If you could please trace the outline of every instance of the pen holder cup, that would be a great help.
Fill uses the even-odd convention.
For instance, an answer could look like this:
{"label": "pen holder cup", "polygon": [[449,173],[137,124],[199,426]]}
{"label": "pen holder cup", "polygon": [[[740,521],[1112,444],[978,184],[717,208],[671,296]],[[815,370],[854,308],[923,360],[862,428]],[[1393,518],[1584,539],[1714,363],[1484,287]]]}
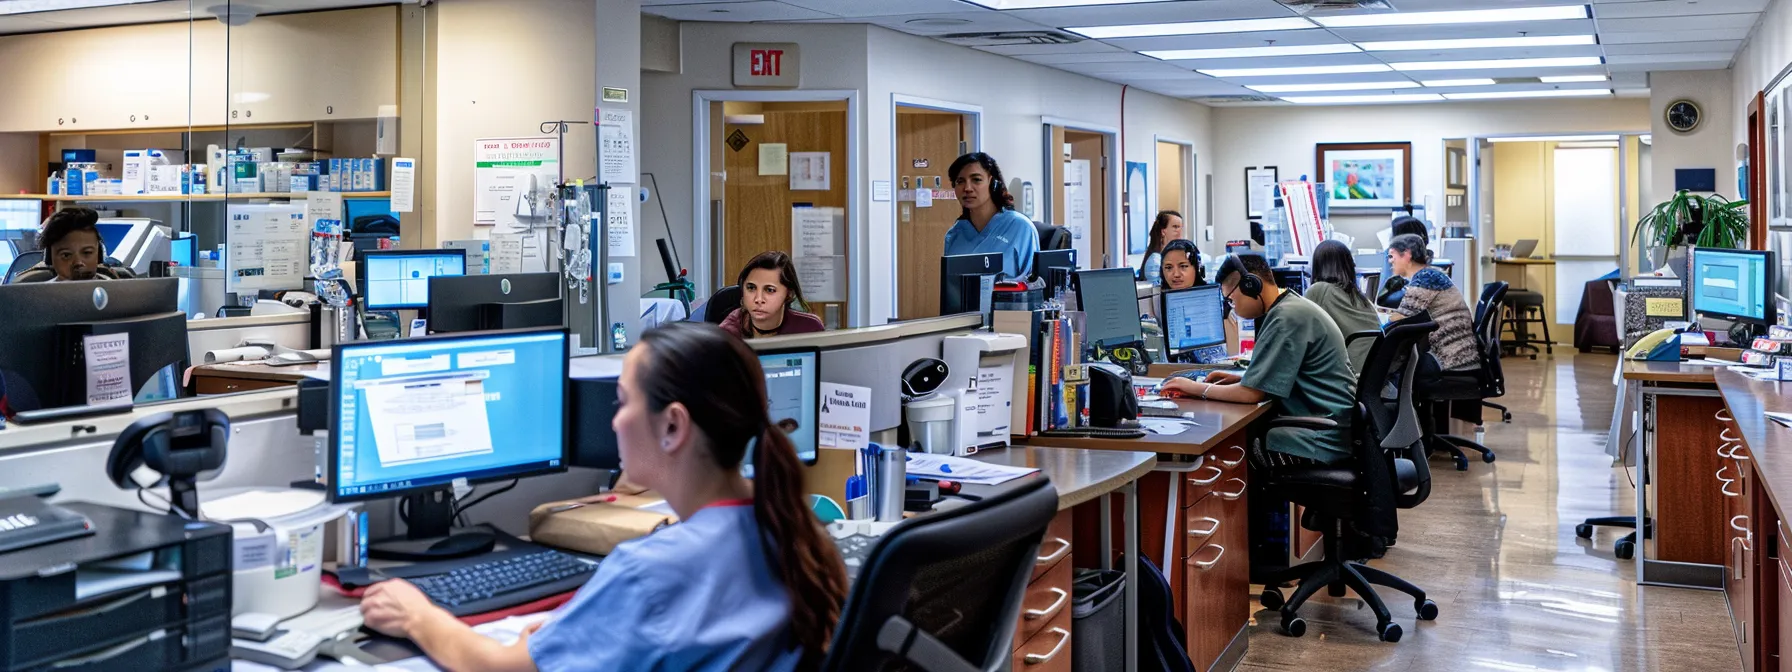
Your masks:
{"label": "pen holder cup", "polygon": [[874,514],[872,506],[871,497],[868,495],[846,501],[847,516],[849,520],[869,520],[874,518]]}

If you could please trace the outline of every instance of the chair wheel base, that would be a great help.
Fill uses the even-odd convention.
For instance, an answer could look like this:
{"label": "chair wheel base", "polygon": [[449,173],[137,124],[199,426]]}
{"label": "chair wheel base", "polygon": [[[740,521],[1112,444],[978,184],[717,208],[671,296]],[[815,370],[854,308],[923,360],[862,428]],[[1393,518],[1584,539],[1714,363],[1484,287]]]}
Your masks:
{"label": "chair wheel base", "polygon": [[1439,614],[1439,607],[1434,601],[1427,599],[1416,601],[1415,609],[1420,620],[1431,621],[1436,619]]}
{"label": "chair wheel base", "polygon": [[1281,591],[1277,588],[1272,587],[1264,590],[1260,596],[1259,602],[1264,609],[1279,610],[1285,603],[1285,599]]}
{"label": "chair wheel base", "polygon": [[1582,523],[1575,526],[1575,532],[1576,536],[1582,539],[1589,539],[1593,536],[1594,528],[1591,524]]}
{"label": "chair wheel base", "polygon": [[1286,635],[1292,637],[1303,637],[1307,629],[1307,624],[1305,620],[1297,616],[1289,615],[1284,615],[1281,624],[1282,632]]}
{"label": "chair wheel base", "polygon": [[1620,540],[1613,545],[1614,555],[1619,559],[1633,559],[1635,552],[1635,543],[1632,541]]}
{"label": "chair wheel base", "polygon": [[1496,458],[1494,453],[1489,452],[1482,455],[1482,461],[1485,463],[1491,463],[1495,462]]}
{"label": "chair wheel base", "polygon": [[1460,471],[1468,471],[1469,463],[1466,456],[1457,456],[1454,458],[1455,466],[1455,470]]}
{"label": "chair wheel base", "polygon": [[1378,624],[1378,634],[1381,641],[1385,642],[1394,643],[1399,641],[1403,634],[1402,628],[1397,623],[1387,622],[1389,623]]}

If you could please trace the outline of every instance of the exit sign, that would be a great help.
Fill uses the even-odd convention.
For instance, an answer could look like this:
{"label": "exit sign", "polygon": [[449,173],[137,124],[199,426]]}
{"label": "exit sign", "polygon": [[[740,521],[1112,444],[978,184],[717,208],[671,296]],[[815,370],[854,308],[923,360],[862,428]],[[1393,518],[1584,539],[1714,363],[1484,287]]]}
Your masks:
{"label": "exit sign", "polygon": [[800,86],[800,57],[799,45],[792,43],[735,43],[733,47],[734,85],[746,87],[775,87],[794,88]]}

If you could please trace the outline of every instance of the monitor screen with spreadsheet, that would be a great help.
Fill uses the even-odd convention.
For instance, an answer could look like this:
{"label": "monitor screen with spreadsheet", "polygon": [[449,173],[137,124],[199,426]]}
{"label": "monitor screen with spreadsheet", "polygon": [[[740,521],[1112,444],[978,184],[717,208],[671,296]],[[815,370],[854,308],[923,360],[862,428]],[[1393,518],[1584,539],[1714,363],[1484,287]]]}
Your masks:
{"label": "monitor screen with spreadsheet", "polygon": [[1196,348],[1226,343],[1223,316],[1223,303],[1220,287],[1216,285],[1203,285],[1179,290],[1171,290],[1163,293],[1163,329],[1165,334],[1167,354],[1178,354]]}
{"label": "monitor screen with spreadsheet", "polygon": [[364,295],[367,310],[423,309],[429,306],[429,278],[440,276],[460,276],[465,274],[466,255],[464,250],[402,250],[372,251],[364,253],[365,287]]}
{"label": "monitor screen with spreadsheet", "polygon": [[394,341],[368,341],[338,344],[332,363],[331,451],[327,480],[332,501],[347,501],[391,497],[447,486],[459,478],[472,482],[517,478],[563,470],[567,451],[567,335],[563,329],[490,332]]}

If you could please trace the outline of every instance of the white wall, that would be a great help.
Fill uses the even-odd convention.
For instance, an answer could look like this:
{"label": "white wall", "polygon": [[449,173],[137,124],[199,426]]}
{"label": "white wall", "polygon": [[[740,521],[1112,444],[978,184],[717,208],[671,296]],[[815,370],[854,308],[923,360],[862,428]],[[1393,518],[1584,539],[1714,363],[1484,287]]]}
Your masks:
{"label": "white wall", "polygon": [[[1241,107],[1216,109],[1212,133],[1218,149],[1218,161],[1210,165],[1216,181],[1216,241],[1203,247],[1211,254],[1223,240],[1249,237],[1242,170],[1248,166],[1276,165],[1283,180],[1313,175],[1315,144],[1339,142],[1412,142],[1412,200],[1417,204],[1428,194],[1437,212],[1443,211],[1444,175],[1444,140],[1484,135],[1608,131],[1650,131],[1649,101],[1635,97],[1598,100],[1523,101],[1332,107]],[[1333,214],[1333,227],[1359,238],[1371,236],[1389,221],[1389,215],[1347,216]]]}
{"label": "white wall", "polygon": [[[1649,74],[1651,119],[1653,134],[1651,194],[1659,194],[1663,201],[1674,192],[1675,170],[1685,168],[1715,168],[1717,192],[1736,199],[1736,141],[1733,127],[1737,122],[1731,90],[1732,80],[1730,71],[1657,71]],[[1702,121],[1691,133],[1681,134],[1667,128],[1664,113],[1670,103],[1683,99],[1690,99],[1702,109]],[[1746,115],[1741,120],[1746,135]],[[1652,207],[1655,203],[1647,202],[1642,207]]]}
{"label": "white wall", "polygon": [[1771,2],[1733,61],[1731,68],[1731,148],[1747,142],[1747,107],[1757,93],[1765,90],[1780,73],[1792,63],[1792,6],[1785,2]]}

